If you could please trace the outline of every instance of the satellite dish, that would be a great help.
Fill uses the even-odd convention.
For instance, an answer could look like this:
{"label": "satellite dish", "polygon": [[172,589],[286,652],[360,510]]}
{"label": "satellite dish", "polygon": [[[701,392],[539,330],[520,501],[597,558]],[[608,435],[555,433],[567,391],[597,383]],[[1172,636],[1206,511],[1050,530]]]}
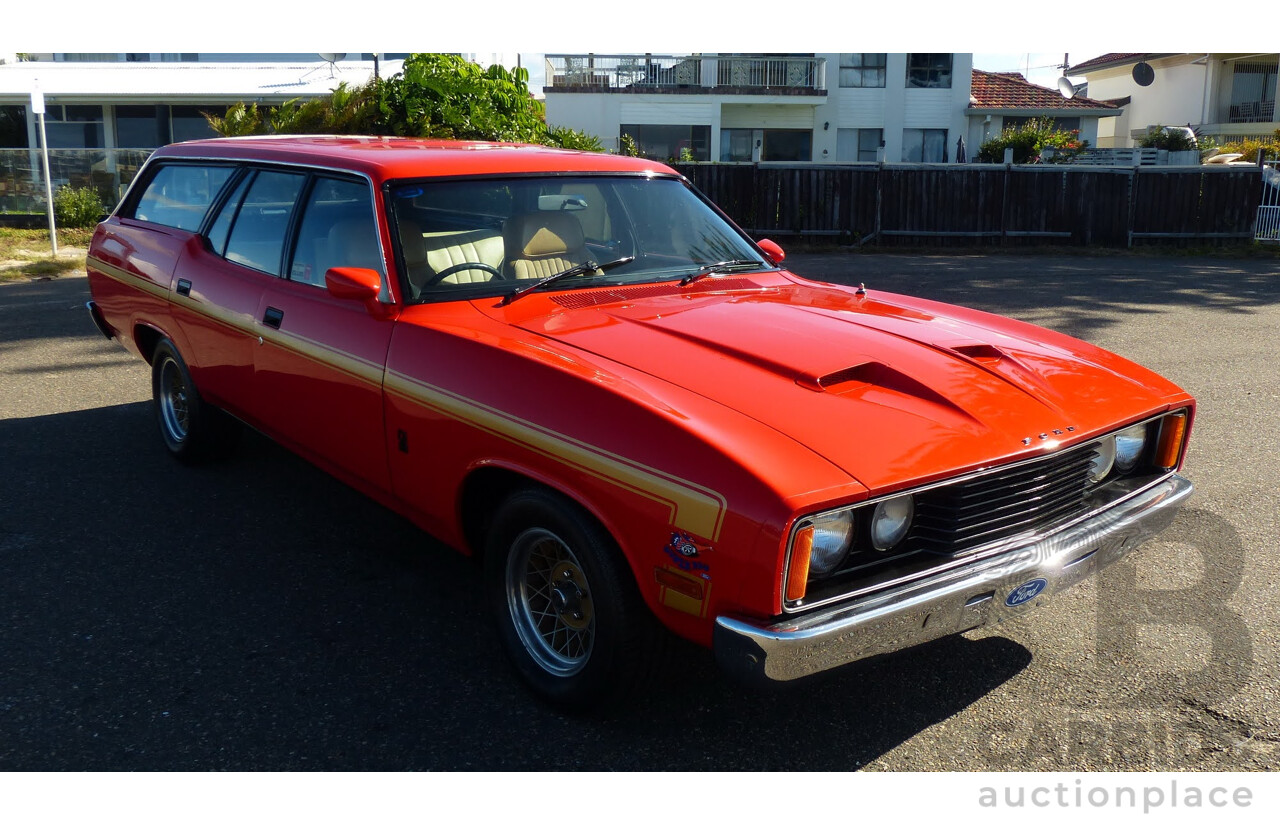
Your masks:
{"label": "satellite dish", "polygon": [[332,64],[343,59],[347,56],[346,53],[318,53],[320,58],[326,62]]}
{"label": "satellite dish", "polygon": [[1146,87],[1151,85],[1156,77],[1153,69],[1147,62],[1139,62],[1134,67],[1132,71],[1132,76],[1134,80],[1139,86]]}
{"label": "satellite dish", "polygon": [[1058,79],[1058,89],[1063,98],[1070,100],[1075,96],[1076,92],[1075,85],[1066,77],[1064,76]]}

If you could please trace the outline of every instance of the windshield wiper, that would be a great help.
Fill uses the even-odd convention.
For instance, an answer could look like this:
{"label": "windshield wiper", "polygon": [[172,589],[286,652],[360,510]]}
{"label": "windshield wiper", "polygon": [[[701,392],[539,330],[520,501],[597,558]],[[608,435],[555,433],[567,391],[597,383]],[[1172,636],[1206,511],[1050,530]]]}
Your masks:
{"label": "windshield wiper", "polygon": [[508,294],[499,302],[498,306],[506,306],[527,293],[562,279],[597,271],[602,272],[632,262],[636,256],[626,256],[601,264],[589,260],[520,288]]}
{"label": "windshield wiper", "polygon": [[743,260],[728,260],[705,264],[699,267],[697,271],[682,278],[680,282],[680,286],[685,286],[711,274],[748,266],[755,267],[764,266],[762,261],[742,259]]}

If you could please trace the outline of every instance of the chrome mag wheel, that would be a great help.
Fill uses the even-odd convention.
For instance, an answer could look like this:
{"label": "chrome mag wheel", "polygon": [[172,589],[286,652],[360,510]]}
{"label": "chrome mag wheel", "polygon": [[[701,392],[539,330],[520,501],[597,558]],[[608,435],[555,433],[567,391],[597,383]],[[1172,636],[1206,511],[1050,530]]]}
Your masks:
{"label": "chrome mag wheel", "polygon": [[161,367],[159,379],[159,404],[161,421],[169,438],[176,443],[182,443],[188,436],[190,409],[188,395],[189,390],[180,367],[174,359],[167,357]]}
{"label": "chrome mag wheel", "polygon": [[532,659],[547,673],[561,677],[573,676],[585,668],[591,655],[596,630],[595,613],[590,586],[581,564],[569,546],[556,534],[542,527],[530,527],[517,536],[507,557],[505,580],[507,604],[517,636]]}

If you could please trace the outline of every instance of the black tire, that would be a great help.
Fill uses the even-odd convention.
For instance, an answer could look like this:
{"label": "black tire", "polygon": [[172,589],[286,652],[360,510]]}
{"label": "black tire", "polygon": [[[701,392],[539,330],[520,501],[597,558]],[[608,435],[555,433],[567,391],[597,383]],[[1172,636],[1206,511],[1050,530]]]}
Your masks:
{"label": "black tire", "polygon": [[485,582],[491,610],[503,647],[522,679],[538,696],[564,710],[586,712],[643,686],[659,658],[666,637],[637,591],[630,569],[608,533],[579,507],[558,494],[540,487],[516,491],[498,508],[485,548]]}
{"label": "black tire", "polygon": [[153,406],[162,441],[169,453],[184,463],[196,463],[221,457],[233,449],[240,433],[240,424],[223,412],[203,401],[177,348],[166,338],[156,344],[152,359]]}

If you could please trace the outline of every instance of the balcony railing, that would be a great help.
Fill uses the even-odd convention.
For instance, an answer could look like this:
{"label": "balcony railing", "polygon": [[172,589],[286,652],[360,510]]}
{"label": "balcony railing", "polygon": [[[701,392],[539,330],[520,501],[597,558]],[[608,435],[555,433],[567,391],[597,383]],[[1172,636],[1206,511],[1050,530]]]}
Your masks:
{"label": "balcony railing", "polygon": [[825,58],[742,56],[723,56],[717,60],[717,86],[746,87],[768,89],[783,88],[825,90]]}
{"label": "balcony railing", "polygon": [[1270,100],[1252,102],[1234,103],[1229,106],[1228,117],[1228,123],[1250,123],[1273,122],[1275,118],[1275,100]]}
{"label": "balcony railing", "polygon": [[825,89],[825,58],[756,55],[552,54],[546,56],[547,89],[551,91],[573,90],[607,92],[621,91],[750,92],[765,94],[822,94]]}

